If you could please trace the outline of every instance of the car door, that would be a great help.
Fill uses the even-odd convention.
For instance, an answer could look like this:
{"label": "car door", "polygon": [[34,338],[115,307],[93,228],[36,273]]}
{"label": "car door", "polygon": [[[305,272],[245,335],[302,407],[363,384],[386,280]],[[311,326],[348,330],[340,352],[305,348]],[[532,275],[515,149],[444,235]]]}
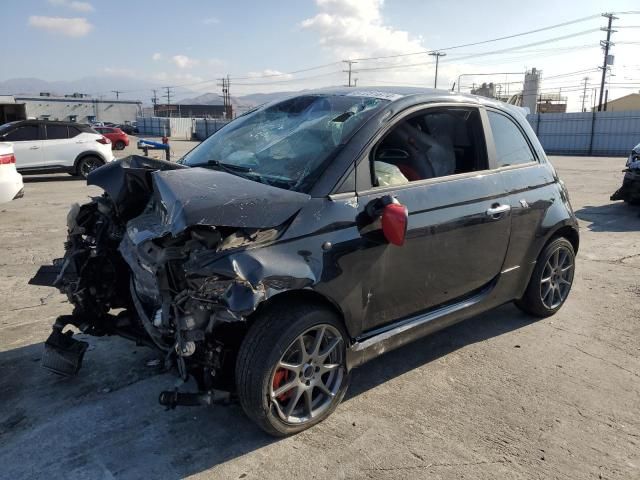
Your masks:
{"label": "car door", "polygon": [[[446,304],[454,303],[484,288],[489,288],[502,269],[509,241],[510,229],[510,208],[501,176],[492,167],[484,133],[488,122],[484,109],[474,106],[434,106],[406,112],[381,134],[357,170],[358,196],[362,216],[367,217],[367,205],[392,197],[408,209],[408,225],[404,246],[395,246],[381,240],[379,223],[360,222],[361,235],[370,241],[368,257],[372,259],[370,273],[364,281],[366,309],[363,327],[367,330]],[[400,134],[411,121],[422,140]],[[418,150],[422,143],[424,154],[410,159],[412,150]],[[427,161],[428,169],[418,163]]]}
{"label": "car door", "polygon": [[60,123],[48,123],[44,125],[45,129],[45,137],[43,149],[43,163],[47,166],[71,166],[75,160],[75,156],[69,152],[69,140],[68,125]]}
{"label": "car door", "polygon": [[[487,115],[495,148],[495,166],[501,174],[509,197],[512,219],[512,232],[509,249],[510,255],[507,259],[507,268],[518,268],[526,259],[521,258],[522,252],[528,252],[532,245],[537,244],[536,237],[540,235],[540,230],[548,210],[559,196],[553,170],[545,166],[545,155],[540,145],[536,146],[529,138],[535,138],[535,134],[525,119],[517,120],[516,116],[504,111],[488,108]],[[535,257],[528,260],[533,261]]]}
{"label": "car door", "polygon": [[14,152],[16,159],[16,167],[18,170],[30,168],[37,168],[42,166],[42,151],[41,128],[37,123],[20,125],[7,133],[1,140],[13,143]]}

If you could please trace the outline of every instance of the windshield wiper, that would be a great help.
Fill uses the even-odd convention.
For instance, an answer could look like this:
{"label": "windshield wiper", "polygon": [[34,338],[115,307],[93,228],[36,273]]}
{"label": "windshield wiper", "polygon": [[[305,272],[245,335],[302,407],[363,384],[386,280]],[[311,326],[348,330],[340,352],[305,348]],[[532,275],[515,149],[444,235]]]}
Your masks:
{"label": "windshield wiper", "polygon": [[221,169],[231,173],[239,172],[243,172],[248,173],[253,171],[250,167],[239,165],[222,162],[214,159],[210,159],[207,162],[191,165],[191,167],[203,167],[212,166],[221,168]]}

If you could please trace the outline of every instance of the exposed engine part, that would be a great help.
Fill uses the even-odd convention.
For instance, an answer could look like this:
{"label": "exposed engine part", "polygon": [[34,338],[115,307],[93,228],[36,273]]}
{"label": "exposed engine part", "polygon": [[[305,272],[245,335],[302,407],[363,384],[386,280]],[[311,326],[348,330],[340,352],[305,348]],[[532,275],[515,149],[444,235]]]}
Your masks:
{"label": "exposed engine part", "polygon": [[[275,242],[291,216],[309,199],[308,195],[286,191],[227,175],[217,187],[222,192],[234,193],[238,197],[214,207],[206,196],[193,192],[187,177],[199,173],[190,169],[175,177],[172,171],[182,166],[135,156],[107,165],[90,177],[88,183],[101,186],[106,192],[83,206],[73,205],[67,217],[68,233],[64,258],[56,263],[61,268],[54,284],[75,307],[74,315],[61,318],[63,326],[69,323],[92,335],[119,335],[163,351],[166,369],[175,369],[183,380],[193,377],[203,393],[215,389],[232,389],[235,358],[248,318],[261,302],[281,291],[291,288],[305,288],[318,278],[312,262],[301,262],[293,266],[283,250],[281,262],[273,252],[269,258],[262,258],[261,249],[253,247]],[[46,367],[73,375],[78,370],[86,348],[55,327],[48,342],[51,346]],[[263,209],[247,209],[262,197],[261,202],[276,202],[266,216]],[[186,397],[176,397],[168,403],[181,404]],[[120,309],[118,315],[111,314],[112,309]],[[207,175],[220,175],[207,170]],[[69,366],[61,365],[66,358]]]}
{"label": "exposed engine part", "polygon": [[[73,331],[62,332],[67,324],[64,317],[60,317],[54,325],[52,333],[46,341],[42,361],[42,366],[47,369],[57,374],[65,376],[71,376],[76,374],[81,367],[84,355],[89,345],[87,342],[72,339]],[[69,319],[70,315],[65,318]]]}
{"label": "exposed engine part", "polygon": [[173,391],[162,391],[159,397],[159,403],[169,409],[174,409],[178,406],[207,406],[216,404],[219,405],[225,405],[231,403],[232,397],[228,392],[224,392],[212,390],[201,393],[195,393],[179,392],[177,389]]}

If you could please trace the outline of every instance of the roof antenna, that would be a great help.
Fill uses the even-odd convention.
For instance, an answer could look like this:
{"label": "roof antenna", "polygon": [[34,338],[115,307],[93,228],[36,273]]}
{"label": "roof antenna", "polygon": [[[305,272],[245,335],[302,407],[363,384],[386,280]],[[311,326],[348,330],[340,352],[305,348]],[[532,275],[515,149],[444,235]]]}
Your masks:
{"label": "roof antenna", "polygon": [[452,87],[451,86],[451,91],[454,92],[455,90],[456,83],[454,80]]}

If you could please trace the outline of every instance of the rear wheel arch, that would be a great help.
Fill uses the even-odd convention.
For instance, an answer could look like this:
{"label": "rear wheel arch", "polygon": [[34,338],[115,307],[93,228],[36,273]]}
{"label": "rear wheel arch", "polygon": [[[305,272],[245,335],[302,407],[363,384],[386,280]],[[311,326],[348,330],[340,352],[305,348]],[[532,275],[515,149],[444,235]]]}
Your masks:
{"label": "rear wheel arch", "polygon": [[574,227],[570,225],[564,225],[557,229],[550,235],[548,239],[543,246],[541,252],[546,246],[557,238],[565,238],[572,244],[575,254],[579,253],[578,252],[579,246],[579,234],[578,230]]}

